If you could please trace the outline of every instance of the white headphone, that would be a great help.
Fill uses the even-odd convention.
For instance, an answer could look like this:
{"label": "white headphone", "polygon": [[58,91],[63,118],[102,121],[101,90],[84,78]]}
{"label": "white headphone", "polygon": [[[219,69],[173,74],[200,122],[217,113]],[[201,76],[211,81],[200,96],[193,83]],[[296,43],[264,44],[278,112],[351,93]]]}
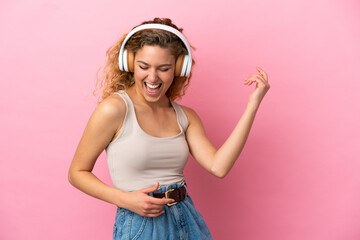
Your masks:
{"label": "white headphone", "polygon": [[190,74],[192,63],[192,57],[190,49],[190,46],[185,37],[181,32],[174,28],[167,25],[159,24],[145,24],[137,27],[128,33],[121,46],[119,54],[119,69],[122,71],[133,72],[134,66],[134,53],[125,49],[125,45],[132,35],[139,31],[147,29],[158,29],[167,31],[172,33],[179,37],[187,48],[188,54],[186,55],[180,55],[176,60],[175,72],[175,76],[179,76],[181,77],[186,76],[187,78]]}

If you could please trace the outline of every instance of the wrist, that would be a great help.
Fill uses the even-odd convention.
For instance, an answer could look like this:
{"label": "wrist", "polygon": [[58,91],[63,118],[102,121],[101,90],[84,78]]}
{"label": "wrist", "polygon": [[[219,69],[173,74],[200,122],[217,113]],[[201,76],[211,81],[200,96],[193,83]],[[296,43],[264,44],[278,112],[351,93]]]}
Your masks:
{"label": "wrist", "polygon": [[255,111],[255,113],[258,109],[260,105],[260,102],[251,102],[249,101],[246,108],[247,109],[251,111]]}
{"label": "wrist", "polygon": [[125,208],[126,204],[127,204],[126,201],[128,192],[124,191],[121,190],[116,188],[114,194],[114,200],[113,204],[121,208]]}

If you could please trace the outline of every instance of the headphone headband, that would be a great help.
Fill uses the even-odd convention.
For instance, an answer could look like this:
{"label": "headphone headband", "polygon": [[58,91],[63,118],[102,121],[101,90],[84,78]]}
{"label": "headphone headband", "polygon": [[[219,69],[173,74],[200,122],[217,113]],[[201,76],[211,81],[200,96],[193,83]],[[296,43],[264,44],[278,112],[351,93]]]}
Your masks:
{"label": "headphone headband", "polygon": [[139,31],[147,29],[157,29],[164,30],[170,32],[174,34],[181,39],[185,46],[188,52],[188,53],[185,57],[187,63],[185,64],[184,65],[180,76],[189,76],[190,74],[191,67],[192,63],[192,57],[189,43],[185,37],[181,32],[174,28],[170,26],[162,24],[144,24],[135,28],[128,33],[124,40],[120,49],[119,56],[119,69],[122,71],[128,71],[127,66],[127,61],[124,60],[125,45],[132,35]]}

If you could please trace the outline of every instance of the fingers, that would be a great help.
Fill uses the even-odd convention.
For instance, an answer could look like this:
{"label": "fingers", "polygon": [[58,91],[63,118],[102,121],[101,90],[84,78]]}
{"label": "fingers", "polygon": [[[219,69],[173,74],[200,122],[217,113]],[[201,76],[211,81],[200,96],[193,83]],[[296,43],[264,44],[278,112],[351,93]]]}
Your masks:
{"label": "fingers", "polygon": [[256,68],[260,73],[263,77],[265,81],[268,81],[268,76],[261,68],[257,66]]}
{"label": "fingers", "polygon": [[156,209],[144,210],[144,215],[148,216],[153,214],[155,215],[159,215],[165,212],[162,208],[160,209]]}
{"label": "fingers", "polygon": [[139,211],[139,215],[147,217],[156,217],[166,212],[164,211],[162,207],[161,209],[145,209],[140,212]]}
{"label": "fingers", "polygon": [[[147,204],[156,205],[162,206],[168,203],[171,203],[175,201],[174,199],[169,198],[167,199],[163,197],[164,198],[157,198],[149,196],[148,195],[147,201],[146,199]],[[156,191],[159,187],[159,183],[158,181],[155,185],[147,188],[141,189],[140,191],[146,194]]]}
{"label": "fingers", "polygon": [[160,209],[152,209],[144,211],[147,213],[145,214],[159,214],[165,212],[162,208]]}
{"label": "fingers", "polygon": [[145,205],[143,207],[142,214],[143,216],[154,217],[158,216],[164,213],[163,209],[165,204],[174,202],[175,201],[174,199],[170,199],[162,198],[160,199],[149,196],[145,201]]}
{"label": "fingers", "polygon": [[165,204],[172,203],[176,200],[169,198],[167,199],[163,197],[164,198],[157,198],[149,196],[148,195],[144,202],[142,206],[142,210],[143,208],[144,212],[146,212],[154,210],[158,210],[156,211],[158,212],[163,208]]}
{"label": "fingers", "polygon": [[[175,200],[170,198],[164,198],[166,197],[160,198],[156,198],[148,195],[148,193],[155,192],[159,187],[159,182],[158,182],[153,186],[149,187],[138,190],[137,192],[141,192],[140,196],[142,196],[142,202],[137,211],[140,215],[148,217],[156,217],[164,213],[163,209],[165,204],[171,203],[175,202]],[[141,194],[146,194],[146,196],[145,196]]]}
{"label": "fingers", "polygon": [[158,213],[153,213],[143,215],[146,217],[157,217],[164,213],[166,211],[162,211]]}
{"label": "fingers", "polygon": [[159,182],[158,182],[153,186],[149,187],[139,190],[142,192],[147,194],[148,193],[156,191],[159,187]]}
{"label": "fingers", "polygon": [[172,203],[175,201],[174,199],[170,198],[157,198],[149,196],[148,201],[149,204],[156,206],[161,206],[161,207],[165,205],[165,204]]}
{"label": "fingers", "polygon": [[255,82],[256,82],[257,87],[259,82],[262,85],[268,85],[268,76],[261,68],[257,66],[256,69],[259,71],[260,75],[252,75],[245,79],[244,82],[245,85],[250,85]]}
{"label": "fingers", "polygon": [[249,76],[246,80],[245,78],[244,83],[246,85],[250,85],[254,82],[265,82],[265,80],[263,79],[264,78],[258,75],[251,75],[253,76]]}

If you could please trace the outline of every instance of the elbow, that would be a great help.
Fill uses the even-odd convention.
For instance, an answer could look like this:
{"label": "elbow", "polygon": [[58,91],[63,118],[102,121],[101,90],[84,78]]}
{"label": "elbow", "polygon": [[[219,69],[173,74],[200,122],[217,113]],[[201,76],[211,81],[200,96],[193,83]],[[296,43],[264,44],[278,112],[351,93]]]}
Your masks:
{"label": "elbow", "polygon": [[219,173],[221,174],[216,174],[215,176],[220,179],[222,179],[226,177],[227,173]]}
{"label": "elbow", "polygon": [[228,172],[219,170],[220,169],[216,169],[212,168],[211,171],[212,175],[216,176],[216,177],[221,179],[225,178]]}
{"label": "elbow", "polygon": [[70,170],[68,173],[68,180],[70,184],[72,184],[72,180]]}
{"label": "elbow", "polygon": [[68,176],[67,177],[70,184],[74,186],[73,175],[72,177],[72,172],[70,169],[68,172]]}

